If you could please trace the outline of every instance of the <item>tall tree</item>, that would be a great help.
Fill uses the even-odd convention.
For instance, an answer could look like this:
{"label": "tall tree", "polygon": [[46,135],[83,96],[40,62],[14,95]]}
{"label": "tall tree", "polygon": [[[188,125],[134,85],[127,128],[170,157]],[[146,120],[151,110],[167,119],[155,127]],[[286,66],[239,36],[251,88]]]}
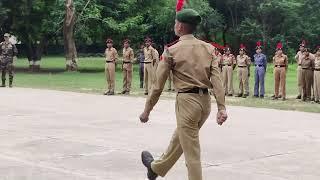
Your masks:
{"label": "tall tree", "polygon": [[63,28],[64,43],[66,62],[66,70],[70,70],[72,71],[77,70],[77,62],[78,60],[77,51],[74,38],[74,31],[76,20],[76,13],[74,5],[73,0],[66,0],[65,5],[65,16]]}

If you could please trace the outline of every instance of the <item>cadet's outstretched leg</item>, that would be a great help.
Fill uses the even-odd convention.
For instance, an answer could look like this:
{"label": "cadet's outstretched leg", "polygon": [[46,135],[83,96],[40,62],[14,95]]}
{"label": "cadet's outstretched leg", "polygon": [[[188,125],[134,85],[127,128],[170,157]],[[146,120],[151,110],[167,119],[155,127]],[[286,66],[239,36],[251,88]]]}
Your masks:
{"label": "cadet's outstretched leg", "polygon": [[173,166],[183,153],[185,154],[186,163],[188,168],[189,180],[201,180],[202,176],[201,170],[200,151],[199,138],[198,136],[199,130],[205,122],[209,115],[211,110],[210,97],[209,95],[204,95],[199,99],[195,96],[199,96],[201,95],[179,94],[177,98],[176,108],[177,124],[177,128],[172,138],[169,146],[166,152],[162,155],[160,159],[153,162],[152,165],[152,170],[157,174],[164,177],[167,173]]}

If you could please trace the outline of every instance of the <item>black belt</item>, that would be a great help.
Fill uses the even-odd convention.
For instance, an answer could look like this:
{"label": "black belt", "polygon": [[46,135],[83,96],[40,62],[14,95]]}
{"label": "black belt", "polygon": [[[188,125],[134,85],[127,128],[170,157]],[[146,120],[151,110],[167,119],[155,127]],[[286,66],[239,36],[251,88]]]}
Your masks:
{"label": "black belt", "polygon": [[304,70],[313,70],[310,68],[301,68]]}
{"label": "black belt", "polygon": [[224,66],[233,66],[231,65],[221,65]]}
{"label": "black belt", "polygon": [[259,67],[264,67],[264,65],[255,65]]}
{"label": "black belt", "polygon": [[320,69],[314,69],[314,71],[320,71]]}
{"label": "black belt", "polygon": [[115,61],[106,61],[106,63],[113,63]]}
{"label": "black belt", "polygon": [[153,62],[151,62],[142,62],[145,64],[149,64]]}
{"label": "black belt", "polygon": [[177,93],[188,93],[201,94],[201,93],[204,94],[208,94],[208,89],[206,88],[202,89],[204,88],[194,88],[187,91],[179,92]]}
{"label": "black belt", "polygon": [[279,68],[282,67],[286,67],[286,65],[276,65],[274,66]]}
{"label": "black belt", "polygon": [[123,62],[123,64],[130,64],[132,62]]}
{"label": "black belt", "polygon": [[248,66],[237,66],[240,68],[246,68]]}

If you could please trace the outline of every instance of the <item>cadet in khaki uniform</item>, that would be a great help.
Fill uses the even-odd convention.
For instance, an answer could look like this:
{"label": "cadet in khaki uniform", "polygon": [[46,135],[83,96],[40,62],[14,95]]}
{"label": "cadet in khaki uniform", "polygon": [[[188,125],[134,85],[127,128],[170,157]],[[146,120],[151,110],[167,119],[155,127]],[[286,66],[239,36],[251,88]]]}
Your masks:
{"label": "cadet in khaki uniform", "polygon": [[286,74],[288,66],[288,58],[284,53],[283,55],[282,47],[283,49],[282,43],[278,43],[277,46],[276,50],[276,54],[273,58],[274,70],[274,78],[275,88],[274,93],[275,91],[275,96],[271,99],[275,99],[274,100],[279,98],[279,90],[282,94],[282,100],[286,100]]}
{"label": "cadet in khaki uniform", "polygon": [[0,87],[4,87],[7,85],[5,84],[6,78],[6,73],[8,70],[9,76],[9,87],[11,88],[12,86],[14,75],[13,69],[14,71],[13,60],[16,55],[17,57],[18,51],[16,47],[16,46],[9,41],[10,35],[11,34],[5,33],[4,35],[4,39],[5,41],[0,43],[0,69],[2,72],[2,86]]}
{"label": "cadet in khaki uniform", "polygon": [[134,54],[133,50],[130,46],[130,40],[126,39],[125,41],[124,39],[123,57],[123,64],[122,68],[123,74],[123,89],[122,94],[130,94],[132,78],[132,69],[133,71],[132,63],[134,59]]}
{"label": "cadet in khaki uniform", "polygon": [[228,46],[224,49],[224,53],[221,59],[222,70],[222,74],[225,91],[226,95],[229,96],[233,96],[233,69],[234,69],[236,64],[236,60],[233,54],[231,54],[231,50]]}
{"label": "cadet in khaki uniform", "polygon": [[218,62],[214,53],[214,48],[209,44],[195,38],[192,34],[201,20],[200,14],[192,9],[185,9],[177,13],[176,17],[175,32],[180,38],[179,42],[165,50],[162,61],[161,61],[157,70],[157,80],[146,102],[145,109],[140,118],[141,122],[146,123],[149,118],[149,114],[159,99],[170,71],[173,71],[174,84],[177,92],[176,110],[177,126],[169,146],[167,150],[160,159],[155,161],[150,153],[146,151],[142,152],[142,158],[143,164],[147,167],[149,180],[155,180],[158,175],[164,177],[177,161],[183,153],[184,155],[188,171],[188,180],[202,180],[202,173],[200,153],[199,130],[209,116],[211,108],[210,96],[208,93],[208,88],[212,88],[217,101],[218,107],[217,121],[220,126],[228,118],[225,109],[225,96],[218,68]]}
{"label": "cadet in khaki uniform", "polygon": [[153,83],[154,73],[154,68],[153,64],[156,63],[157,59],[157,55],[155,49],[151,46],[152,42],[153,41],[149,38],[147,38],[145,39],[145,43],[146,47],[144,49],[144,54],[145,58],[144,65],[144,77],[145,91],[145,95],[148,95],[148,93],[151,89]]}
{"label": "cadet in khaki uniform", "polygon": [[302,79],[301,72],[302,74],[301,62],[303,58],[303,53],[305,50],[305,46],[306,44],[304,40],[300,45],[299,48],[299,50],[296,55],[295,58],[298,65],[297,70],[297,75],[298,85],[298,89],[299,93],[296,99],[301,99],[302,89]]}
{"label": "cadet in khaki uniform", "polygon": [[237,96],[237,97],[241,97],[245,98],[247,97],[249,93],[247,88],[246,87],[248,83],[248,68],[251,62],[250,61],[250,57],[246,55],[245,51],[246,51],[245,47],[242,43],[240,46],[239,53],[239,54],[237,57],[238,74],[239,84],[239,92]]}
{"label": "cadet in khaki uniform", "polygon": [[114,48],[113,47],[113,41],[112,39],[108,39],[106,42],[107,44],[107,48],[105,51],[106,60],[105,69],[105,75],[106,73],[108,91],[105,92],[104,95],[114,95],[115,85],[115,65],[116,61],[118,58],[118,54],[116,49]]}
{"label": "cadet in khaki uniform", "polygon": [[308,48],[306,48],[304,52],[304,54],[303,58],[301,62],[302,74],[301,72],[302,80],[302,92],[303,92],[302,96],[302,100],[305,101],[310,101],[311,99],[311,87],[313,83],[313,74],[314,60],[310,54]]}
{"label": "cadet in khaki uniform", "polygon": [[316,49],[316,51],[314,63],[314,81],[313,85],[314,89],[315,102],[320,104],[320,47],[319,45]]}

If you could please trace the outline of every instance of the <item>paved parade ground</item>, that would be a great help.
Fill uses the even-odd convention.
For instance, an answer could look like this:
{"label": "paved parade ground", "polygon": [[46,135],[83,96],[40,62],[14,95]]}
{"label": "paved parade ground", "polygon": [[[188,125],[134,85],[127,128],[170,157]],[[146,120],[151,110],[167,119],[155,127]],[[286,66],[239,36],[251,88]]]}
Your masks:
{"label": "paved parade ground", "polygon": [[[146,180],[145,169],[141,163],[140,156],[141,150],[150,150],[157,158],[166,149],[175,126],[174,105],[174,100],[161,100],[152,113],[148,124],[141,124],[138,119],[144,105],[144,98],[117,96],[110,97],[86,94],[56,91],[15,88],[5,88],[0,90],[0,180]],[[229,120],[222,128],[216,125],[215,120],[216,106],[213,105],[213,112],[201,132],[201,140],[204,180],[320,180],[320,114],[239,107],[228,107]],[[186,168],[182,157],[175,167],[169,173],[165,180],[187,180]]]}

